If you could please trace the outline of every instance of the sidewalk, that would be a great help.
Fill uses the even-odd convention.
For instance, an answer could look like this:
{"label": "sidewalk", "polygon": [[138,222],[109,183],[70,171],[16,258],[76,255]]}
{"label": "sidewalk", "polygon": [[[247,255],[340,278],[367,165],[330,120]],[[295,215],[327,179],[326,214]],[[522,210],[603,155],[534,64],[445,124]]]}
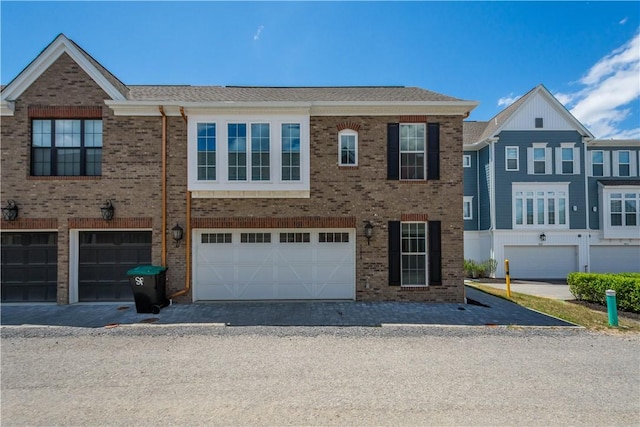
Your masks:
{"label": "sidewalk", "polygon": [[468,304],[442,303],[377,302],[344,301],[328,302],[223,302],[176,304],[165,308],[158,314],[137,314],[133,302],[116,304],[30,305],[1,305],[1,321],[3,327],[34,325],[43,326],[63,326],[89,328],[107,328],[128,325],[144,324],[163,325],[191,324],[225,326],[356,326],[375,327],[391,325],[436,325],[459,326],[513,325],[526,326],[573,326],[567,322],[536,312],[470,287],[465,286]]}
{"label": "sidewalk", "polygon": [[[576,298],[572,295],[566,282],[560,281],[540,281],[512,280],[510,284],[511,291],[526,294],[553,299],[566,300],[572,300]],[[475,285],[479,284],[492,287],[497,289],[506,290],[506,280],[500,282],[494,283],[481,279],[474,279],[472,280],[465,280],[465,284]],[[493,282],[497,279],[492,279]]]}

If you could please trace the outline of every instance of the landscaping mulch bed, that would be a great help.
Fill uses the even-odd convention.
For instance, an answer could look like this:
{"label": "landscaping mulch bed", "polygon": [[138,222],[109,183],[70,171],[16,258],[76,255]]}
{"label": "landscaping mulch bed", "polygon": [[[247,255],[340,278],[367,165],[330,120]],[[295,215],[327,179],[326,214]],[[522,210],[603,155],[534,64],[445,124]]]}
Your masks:
{"label": "landscaping mulch bed", "polygon": [[[585,301],[577,300],[568,300],[567,302],[584,306],[596,311],[600,311],[606,313],[608,312],[607,307],[599,304]],[[640,321],[640,313],[631,312],[620,310],[618,310],[618,317],[622,317],[633,320]]]}

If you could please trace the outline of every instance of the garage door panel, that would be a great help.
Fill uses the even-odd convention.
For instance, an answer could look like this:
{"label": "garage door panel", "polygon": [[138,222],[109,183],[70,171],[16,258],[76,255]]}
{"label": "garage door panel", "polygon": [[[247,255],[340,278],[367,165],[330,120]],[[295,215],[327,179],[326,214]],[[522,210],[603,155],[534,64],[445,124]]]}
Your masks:
{"label": "garage door panel", "polygon": [[[195,300],[235,300],[308,299],[353,299],[355,295],[355,238],[354,233],[350,231],[351,243],[329,244],[319,244],[318,232],[313,230],[225,230],[216,230],[217,233],[232,233],[232,243],[216,244],[202,243],[201,235],[211,231],[197,232],[195,236],[194,296]],[[243,233],[270,233],[272,238],[270,243],[244,243],[240,238]],[[281,242],[280,233],[285,233],[287,239],[300,235],[306,240],[305,234],[309,234],[309,242]]]}
{"label": "garage door panel", "polygon": [[624,245],[613,245],[609,246],[592,246],[590,249],[590,257],[591,261],[590,272],[606,273],[609,272],[613,273],[628,272],[640,272],[640,246]]}
{"label": "garage door panel", "polygon": [[504,250],[505,254],[505,259],[509,259],[510,276],[515,279],[564,279],[571,272],[577,271],[577,264],[578,250],[577,246],[561,246],[539,245],[537,246],[505,246]]}
{"label": "garage door panel", "polygon": [[57,234],[53,232],[3,232],[1,236],[1,286],[3,302],[55,302],[57,289]]}

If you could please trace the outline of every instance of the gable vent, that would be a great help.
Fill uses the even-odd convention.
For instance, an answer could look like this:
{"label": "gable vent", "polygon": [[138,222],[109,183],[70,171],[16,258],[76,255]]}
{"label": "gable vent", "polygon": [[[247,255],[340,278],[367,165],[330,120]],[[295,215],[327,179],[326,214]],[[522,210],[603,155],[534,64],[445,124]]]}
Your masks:
{"label": "gable vent", "polygon": [[543,118],[535,118],[535,128],[543,128]]}

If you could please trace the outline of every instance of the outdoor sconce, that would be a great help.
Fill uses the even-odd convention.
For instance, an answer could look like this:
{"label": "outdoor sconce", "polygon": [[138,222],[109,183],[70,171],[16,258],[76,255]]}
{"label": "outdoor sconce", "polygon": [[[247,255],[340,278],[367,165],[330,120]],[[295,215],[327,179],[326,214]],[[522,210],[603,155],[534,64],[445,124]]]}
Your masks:
{"label": "outdoor sconce", "polygon": [[372,236],[372,232],[374,227],[372,223],[368,220],[365,221],[364,232],[365,236],[367,239],[368,245],[370,245],[370,240]]}
{"label": "outdoor sconce", "polygon": [[109,221],[113,219],[114,213],[114,208],[112,204],[111,200],[107,200],[104,206],[100,208],[102,217],[104,220]]}
{"label": "outdoor sconce", "polygon": [[175,244],[175,247],[179,247],[179,242],[182,240],[183,236],[183,229],[177,223],[172,229],[172,236],[174,240]]}
{"label": "outdoor sconce", "polygon": [[9,221],[13,221],[17,219],[18,214],[18,210],[19,210],[14,200],[8,200],[7,205],[7,206],[2,208],[2,216],[4,220]]}
{"label": "outdoor sconce", "polygon": [[544,232],[540,234],[539,237],[540,241],[542,242],[546,241],[546,236]]}
{"label": "outdoor sconce", "polygon": [[573,205],[572,210],[575,212],[578,210],[577,205]]}

